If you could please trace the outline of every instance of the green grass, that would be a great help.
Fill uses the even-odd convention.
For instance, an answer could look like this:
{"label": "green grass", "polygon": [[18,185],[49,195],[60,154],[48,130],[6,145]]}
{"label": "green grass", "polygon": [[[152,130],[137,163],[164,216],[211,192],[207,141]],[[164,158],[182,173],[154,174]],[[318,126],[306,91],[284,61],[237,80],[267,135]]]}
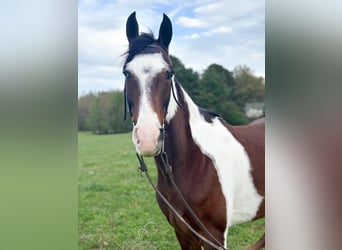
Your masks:
{"label": "green grass", "polygon": [[[157,249],[166,250],[179,248],[173,229],[162,214],[156,202],[154,192],[146,179],[137,172],[138,164],[130,134],[104,135],[96,135],[89,133],[79,133],[78,138],[79,186],[79,249],[85,250],[92,249]],[[234,226],[230,228],[228,240],[229,249],[240,249],[253,243],[264,233],[264,219],[255,222]],[[154,163],[152,159],[146,159],[150,174],[155,180],[156,174]]]}

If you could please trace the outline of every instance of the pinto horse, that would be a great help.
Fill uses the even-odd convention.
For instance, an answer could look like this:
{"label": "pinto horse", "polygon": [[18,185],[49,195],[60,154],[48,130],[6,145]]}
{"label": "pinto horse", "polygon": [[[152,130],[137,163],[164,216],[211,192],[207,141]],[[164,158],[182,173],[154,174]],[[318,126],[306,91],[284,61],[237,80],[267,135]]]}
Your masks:
{"label": "pinto horse", "polygon": [[[226,249],[228,228],[232,225],[253,220],[264,217],[265,212],[264,163],[264,141],[265,125],[264,120],[255,121],[248,125],[240,126],[233,126],[229,124],[216,114],[205,110],[197,106],[175,78],[173,69],[168,50],[172,35],[172,25],[170,20],[164,13],[157,40],[152,34],[143,33],[139,34],[139,27],[136,18],[135,11],[129,17],[126,24],[126,33],[129,43],[129,47],[123,69],[125,80],[125,111],[127,103],[133,123],[132,139],[138,156],[154,157],[158,172],[157,183],[157,201],[168,222],[174,227],[176,235],[182,249]],[[172,174],[165,174],[162,155],[167,155],[169,164],[172,168]],[[259,249],[265,245],[265,234],[250,248]],[[196,216],[206,229],[199,226],[192,213]],[[216,244],[210,244],[202,238],[216,240]],[[180,216],[176,215],[166,203],[170,203]],[[186,224],[190,225],[198,234],[193,233]],[[182,198],[184,199],[193,212],[189,211]],[[171,184],[175,183],[177,188]]]}

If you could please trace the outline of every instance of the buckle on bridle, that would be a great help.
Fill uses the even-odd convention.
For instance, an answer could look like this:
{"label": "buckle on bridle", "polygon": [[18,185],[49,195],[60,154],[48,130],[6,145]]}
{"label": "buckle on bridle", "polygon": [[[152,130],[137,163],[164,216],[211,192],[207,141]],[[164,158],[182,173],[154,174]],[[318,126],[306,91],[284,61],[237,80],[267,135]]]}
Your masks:
{"label": "buckle on bridle", "polygon": [[141,173],[146,172],[148,171],[147,167],[144,161],[142,156],[140,156],[137,152],[136,155],[139,161],[140,166],[139,166],[137,170]]}

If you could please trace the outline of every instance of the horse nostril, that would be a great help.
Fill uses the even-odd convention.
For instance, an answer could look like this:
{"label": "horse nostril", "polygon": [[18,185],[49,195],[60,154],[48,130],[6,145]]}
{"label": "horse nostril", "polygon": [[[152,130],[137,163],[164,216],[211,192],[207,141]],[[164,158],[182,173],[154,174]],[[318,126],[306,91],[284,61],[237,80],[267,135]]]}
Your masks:
{"label": "horse nostril", "polygon": [[134,139],[136,140],[134,140],[137,145],[141,144],[140,143],[140,140],[138,134],[137,135],[138,128],[135,128],[133,134],[134,132]]}

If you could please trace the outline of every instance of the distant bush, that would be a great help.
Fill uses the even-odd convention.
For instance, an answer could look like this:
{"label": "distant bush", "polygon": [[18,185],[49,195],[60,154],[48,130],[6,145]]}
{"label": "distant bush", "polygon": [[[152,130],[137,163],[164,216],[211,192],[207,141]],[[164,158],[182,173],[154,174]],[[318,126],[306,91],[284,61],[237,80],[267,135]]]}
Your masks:
{"label": "distant bush", "polygon": [[110,92],[101,92],[97,94],[89,94],[85,96],[80,97],[78,103],[78,129],[81,131],[92,131],[99,134],[118,133],[122,133],[130,131],[132,127],[131,122],[123,120],[123,112],[124,108],[123,91],[112,91]]}

